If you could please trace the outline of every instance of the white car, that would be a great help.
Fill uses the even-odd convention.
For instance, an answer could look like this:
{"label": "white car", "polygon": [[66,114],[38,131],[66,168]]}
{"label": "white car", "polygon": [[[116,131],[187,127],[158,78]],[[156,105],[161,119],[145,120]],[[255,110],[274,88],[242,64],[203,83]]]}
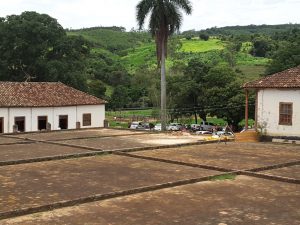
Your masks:
{"label": "white car", "polygon": [[158,125],[157,123],[154,127],[154,131],[161,131],[161,124],[159,123]]}
{"label": "white car", "polygon": [[172,131],[179,131],[183,128],[182,124],[178,123],[171,123],[167,128],[167,130]]}
{"label": "white car", "polygon": [[202,135],[208,134],[212,134],[212,132],[208,131],[196,131],[195,134]]}
{"label": "white car", "polygon": [[135,121],[131,123],[130,128],[131,129],[136,129],[139,127],[137,126],[142,126],[142,122],[137,122]]}
{"label": "white car", "polygon": [[218,137],[223,136],[233,136],[235,135],[231,132],[219,131],[215,133],[217,134],[216,135],[220,136]]}

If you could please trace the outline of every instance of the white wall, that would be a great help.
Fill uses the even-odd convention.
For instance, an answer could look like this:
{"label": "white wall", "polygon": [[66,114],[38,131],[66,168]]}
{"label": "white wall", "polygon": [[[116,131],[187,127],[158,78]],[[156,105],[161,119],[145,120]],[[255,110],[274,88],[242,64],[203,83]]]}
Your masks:
{"label": "white wall", "polygon": [[[257,112],[258,130],[260,126],[265,130],[267,135],[274,136],[300,136],[300,89],[296,90],[288,89],[287,90],[283,89],[263,89],[258,92]],[[292,124],[291,126],[283,125],[279,125],[279,103],[281,102],[293,103],[293,113]]]}
{"label": "white wall", "polygon": [[[25,117],[25,132],[29,132],[32,131],[32,122],[31,124],[32,118],[31,119],[32,112],[31,114],[32,110],[31,108],[9,108],[8,111],[9,116],[8,119],[8,123],[9,127],[8,128],[8,132],[11,133],[13,132],[13,126],[15,122],[15,117]],[[6,117],[5,120],[7,120]]]}
{"label": "white wall", "polygon": [[[81,126],[81,128],[100,127],[103,127],[104,125],[105,113],[105,105],[96,105],[92,106],[78,106],[77,109],[77,122],[80,122]],[[83,126],[83,114],[88,114],[86,113],[91,113],[91,126]]]}
{"label": "white wall", "polygon": [[[105,111],[105,105],[87,105],[85,106],[81,106],[59,107],[54,107],[18,108],[0,108],[0,117],[4,117],[4,133],[13,133],[14,118],[24,116],[25,118],[25,128],[26,132],[34,131],[38,131],[38,116],[48,116],[48,121],[51,125],[51,130],[59,130],[59,115],[68,115],[68,129],[76,129],[76,122],[80,122],[82,128],[104,127]],[[82,118],[84,113],[91,113],[91,126],[82,127]]]}
{"label": "white wall", "polygon": [[75,129],[76,127],[76,106],[71,106],[73,107],[55,107],[53,110],[53,116],[54,120],[51,124],[52,126],[52,130],[58,130],[59,128],[59,116],[62,115],[68,115],[68,129]]}
{"label": "white wall", "polygon": [[8,115],[8,109],[6,108],[0,108],[0,117],[3,117],[4,119],[4,133],[8,133],[8,119],[7,121]]}

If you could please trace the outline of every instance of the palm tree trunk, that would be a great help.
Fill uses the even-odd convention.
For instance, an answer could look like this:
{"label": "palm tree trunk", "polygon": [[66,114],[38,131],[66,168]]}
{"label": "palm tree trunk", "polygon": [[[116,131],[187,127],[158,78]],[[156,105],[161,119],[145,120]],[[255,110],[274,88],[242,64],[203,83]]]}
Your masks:
{"label": "palm tree trunk", "polygon": [[161,44],[161,82],[161,127],[162,131],[166,131],[167,118],[166,101],[166,77],[165,58],[165,42],[164,37]]}

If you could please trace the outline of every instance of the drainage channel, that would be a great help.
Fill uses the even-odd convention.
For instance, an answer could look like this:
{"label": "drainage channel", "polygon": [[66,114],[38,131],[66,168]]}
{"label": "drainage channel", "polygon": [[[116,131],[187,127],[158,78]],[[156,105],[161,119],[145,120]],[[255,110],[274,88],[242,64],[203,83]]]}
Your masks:
{"label": "drainage channel", "polygon": [[194,178],[181,180],[148,186],[145,186],[127,190],[112,192],[104,194],[93,195],[91,196],[70,200],[58,202],[51,204],[44,205],[33,207],[26,208],[15,210],[4,212],[0,212],[0,220],[5,219],[21,216],[27,215],[40,212],[44,212],[62,208],[74,206],[86,203],[89,203],[99,201],[106,200],[118,197],[123,197],[135,194],[137,194],[169,188],[177,187],[190,184],[213,180],[216,177],[226,175],[239,175],[233,172],[231,173],[222,173],[215,175],[203,177]]}

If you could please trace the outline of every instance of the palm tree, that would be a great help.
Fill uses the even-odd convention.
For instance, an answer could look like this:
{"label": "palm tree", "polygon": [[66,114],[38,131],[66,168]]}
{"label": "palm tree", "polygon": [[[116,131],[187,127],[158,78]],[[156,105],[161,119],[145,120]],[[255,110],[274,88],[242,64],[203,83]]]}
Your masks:
{"label": "palm tree", "polygon": [[167,49],[168,37],[180,29],[182,18],[181,9],[187,14],[191,14],[192,8],[191,4],[189,0],[141,0],[136,7],[137,11],[137,19],[140,30],[144,25],[147,14],[151,14],[149,22],[149,29],[152,35],[155,39],[156,45],[157,60],[161,70],[161,116],[162,130],[166,130],[166,121],[167,117],[166,108],[166,78],[165,59],[167,55]]}

